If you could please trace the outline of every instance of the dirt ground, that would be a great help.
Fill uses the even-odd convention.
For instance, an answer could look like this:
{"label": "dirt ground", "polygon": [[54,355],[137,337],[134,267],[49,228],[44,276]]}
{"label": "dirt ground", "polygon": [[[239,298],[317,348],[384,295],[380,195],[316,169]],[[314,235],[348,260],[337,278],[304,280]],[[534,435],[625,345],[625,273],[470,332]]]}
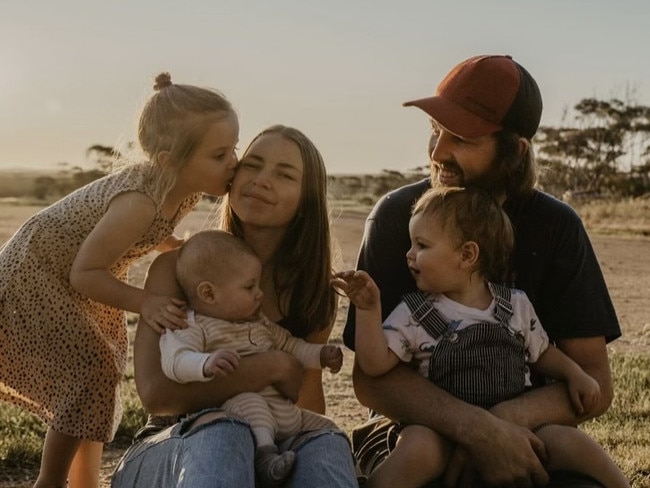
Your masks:
{"label": "dirt ground", "polygon": [[[650,246],[650,238],[619,237],[592,235],[592,241],[618,314],[624,336],[608,346],[611,351],[649,354],[650,348]],[[338,375],[323,373],[329,415],[346,430],[365,419],[365,409],[358,404],[352,391],[351,378],[352,352],[345,349],[344,367]],[[352,268],[354,264],[367,210],[343,210],[333,218],[333,234],[339,246],[344,268]],[[24,220],[37,211],[37,207],[12,207],[0,205],[0,242],[5,242]],[[179,233],[193,232],[209,225],[209,211],[194,211],[179,227]],[[102,487],[109,487],[111,473],[122,451],[108,446],[105,452],[102,474]],[[340,344],[343,322],[347,308],[347,303],[344,299],[341,304],[338,318],[331,340]],[[0,481],[0,488],[14,487],[19,488],[32,486],[30,481],[21,476],[22,482]],[[133,275],[138,279],[144,275],[149,260],[144,260],[133,268]],[[3,472],[0,480],[8,480]]]}

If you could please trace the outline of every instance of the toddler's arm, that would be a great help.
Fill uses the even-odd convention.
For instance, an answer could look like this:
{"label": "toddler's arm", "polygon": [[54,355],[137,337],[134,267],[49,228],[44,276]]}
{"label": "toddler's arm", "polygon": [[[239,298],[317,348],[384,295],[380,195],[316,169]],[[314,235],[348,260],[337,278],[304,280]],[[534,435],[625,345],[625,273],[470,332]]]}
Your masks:
{"label": "toddler's arm", "polygon": [[364,271],[356,271],[352,270],[338,273],[334,277],[333,284],[345,293],[356,308],[355,352],[357,361],[365,373],[371,376],[379,376],[386,373],[399,364],[400,360],[396,354],[390,349],[382,328],[380,292],[374,280]]}
{"label": "toddler's arm", "polygon": [[559,349],[553,345],[549,345],[536,362],[531,365],[532,369],[544,375],[558,380],[562,380],[566,382],[569,390],[569,395],[578,415],[588,414],[593,409],[597,407],[600,396],[600,388],[598,382],[584,371],[581,367]]}

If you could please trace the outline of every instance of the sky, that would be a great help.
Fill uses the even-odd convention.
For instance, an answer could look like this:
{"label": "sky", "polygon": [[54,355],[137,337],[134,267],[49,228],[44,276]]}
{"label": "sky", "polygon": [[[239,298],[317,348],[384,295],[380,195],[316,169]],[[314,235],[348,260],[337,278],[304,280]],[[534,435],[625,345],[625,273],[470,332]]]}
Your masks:
{"label": "sky", "polygon": [[457,63],[476,54],[510,54],[537,79],[544,101],[543,125],[559,126],[568,110],[585,97],[622,98],[650,106],[650,64],[648,60],[650,4],[647,0],[325,0],[103,0],[0,0],[0,168],[57,168],[60,163],[87,167],[86,148],[95,144],[120,147],[134,139],[137,118],[144,102],[152,94],[153,78],[160,71],[169,71],[174,82],[216,88],[225,94],[239,112],[241,149],[262,129],[276,122],[297,127],[310,137],[322,153],[329,173],[376,173],[386,170],[404,171],[427,164],[426,145],[430,126],[426,115],[415,108],[402,108],[403,101],[432,95],[439,81]]}

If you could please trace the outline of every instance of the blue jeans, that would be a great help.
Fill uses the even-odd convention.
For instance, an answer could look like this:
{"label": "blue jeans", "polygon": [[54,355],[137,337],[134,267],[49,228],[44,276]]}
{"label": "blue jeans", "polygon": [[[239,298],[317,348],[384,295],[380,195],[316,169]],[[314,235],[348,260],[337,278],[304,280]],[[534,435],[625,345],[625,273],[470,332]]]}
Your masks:
{"label": "blue jeans", "polygon": [[[188,428],[197,416],[192,416],[131,446],[120,461],[114,473],[111,484],[111,488],[144,487],[241,488],[255,488],[254,461],[255,442],[248,425],[242,421],[226,417],[219,418],[192,429]],[[297,455],[294,471],[282,488],[334,488],[357,487],[352,455],[347,439],[341,431],[319,431],[306,434],[291,444]]]}

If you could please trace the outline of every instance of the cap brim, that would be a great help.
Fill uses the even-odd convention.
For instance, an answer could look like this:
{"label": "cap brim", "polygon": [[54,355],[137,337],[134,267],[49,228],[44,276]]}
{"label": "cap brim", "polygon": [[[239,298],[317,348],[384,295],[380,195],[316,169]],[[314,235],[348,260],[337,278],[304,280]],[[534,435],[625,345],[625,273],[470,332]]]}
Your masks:
{"label": "cap brim", "polygon": [[414,106],[421,109],[429,115],[438,123],[450,132],[464,138],[476,138],[492,134],[502,129],[501,126],[495,124],[484,120],[454,102],[439,96],[431,97],[405,102],[402,106]]}

